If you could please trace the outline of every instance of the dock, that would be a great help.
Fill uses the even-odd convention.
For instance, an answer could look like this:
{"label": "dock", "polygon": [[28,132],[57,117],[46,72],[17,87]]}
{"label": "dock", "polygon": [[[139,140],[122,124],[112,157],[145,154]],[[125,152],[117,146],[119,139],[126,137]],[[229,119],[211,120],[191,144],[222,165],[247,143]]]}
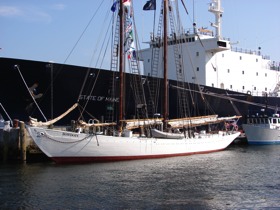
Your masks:
{"label": "dock", "polygon": [[8,121],[3,129],[0,129],[0,161],[4,163],[11,162],[35,162],[48,161],[50,160],[37,146],[33,141],[29,135],[25,127],[25,123],[18,120],[13,120],[13,127],[10,127],[9,122],[11,121]]}

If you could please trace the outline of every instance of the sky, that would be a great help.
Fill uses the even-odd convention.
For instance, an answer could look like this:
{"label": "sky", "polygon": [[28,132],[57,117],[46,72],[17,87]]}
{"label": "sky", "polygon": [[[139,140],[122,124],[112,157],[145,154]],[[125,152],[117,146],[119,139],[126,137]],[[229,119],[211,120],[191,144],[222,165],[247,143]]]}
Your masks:
{"label": "sky", "polygon": [[[102,67],[107,68],[109,61],[109,55],[104,54],[100,55],[97,51],[97,45],[107,45],[102,39],[110,34],[107,30],[111,16],[111,10],[112,0],[41,0],[0,0],[0,57],[16,58],[29,60],[50,61],[57,63],[63,63],[81,66]],[[280,0],[222,0],[222,7],[224,11],[222,22],[222,36],[230,39],[239,48],[254,50],[261,46],[262,54],[267,55],[276,62],[280,62]],[[211,0],[183,0],[188,10],[188,15],[181,9],[181,16],[184,24],[184,28],[191,28],[194,18],[198,27],[205,27],[212,30],[209,22],[214,22],[214,15],[208,12],[208,7]],[[142,9],[147,0],[133,0],[134,14],[137,27],[137,33],[142,49],[149,46],[142,42],[147,42],[153,29],[153,25],[154,11],[142,11]],[[104,58],[103,64],[95,62],[98,57]],[[160,0],[157,0],[157,10],[160,6]],[[178,5],[181,6],[181,0]]]}

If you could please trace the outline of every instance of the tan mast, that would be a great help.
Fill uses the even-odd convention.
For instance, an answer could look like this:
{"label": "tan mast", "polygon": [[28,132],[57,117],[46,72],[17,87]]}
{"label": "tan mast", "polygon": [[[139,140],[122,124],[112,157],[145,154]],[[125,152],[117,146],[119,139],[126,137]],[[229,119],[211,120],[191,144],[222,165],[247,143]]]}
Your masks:
{"label": "tan mast", "polygon": [[120,32],[119,53],[120,57],[119,64],[119,74],[120,82],[119,91],[120,96],[119,109],[119,120],[118,118],[119,132],[123,131],[122,130],[122,121],[120,120],[123,120],[123,95],[124,85],[123,70],[124,66],[123,49],[123,34],[124,28],[123,30],[124,24],[123,7],[123,3],[124,2],[120,1],[120,8],[119,12],[120,24]]}
{"label": "tan mast", "polygon": [[164,104],[163,111],[164,125],[164,129],[166,129],[167,124],[168,112],[168,108],[167,103],[168,97],[167,93],[168,89],[167,82],[167,16],[168,0],[164,0],[164,6],[163,10],[164,20],[164,38],[163,47],[164,53],[163,57],[164,61]]}

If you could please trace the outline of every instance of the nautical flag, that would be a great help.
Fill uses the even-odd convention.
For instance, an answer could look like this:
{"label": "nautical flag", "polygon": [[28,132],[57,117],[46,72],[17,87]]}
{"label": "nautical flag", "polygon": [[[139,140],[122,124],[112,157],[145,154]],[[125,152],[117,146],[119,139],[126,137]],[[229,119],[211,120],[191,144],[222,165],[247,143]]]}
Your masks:
{"label": "nautical flag", "polygon": [[143,10],[156,10],[156,0],[149,0],[149,2],[148,0],[144,6],[143,5]]}
{"label": "nautical flag", "polygon": [[131,33],[130,32],[132,29],[132,22],[130,22],[126,28],[125,32],[127,33]]}
{"label": "nautical flag", "polygon": [[131,0],[123,0],[123,5],[126,6],[130,6],[131,2]]}
{"label": "nautical flag", "polygon": [[111,11],[114,12],[116,11],[116,7],[117,7],[118,0],[115,0],[111,8]]}

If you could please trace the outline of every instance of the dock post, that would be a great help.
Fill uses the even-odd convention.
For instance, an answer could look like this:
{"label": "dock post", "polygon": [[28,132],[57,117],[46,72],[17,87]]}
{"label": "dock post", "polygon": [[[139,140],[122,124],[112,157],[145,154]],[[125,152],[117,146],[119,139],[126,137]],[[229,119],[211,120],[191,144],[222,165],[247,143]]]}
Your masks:
{"label": "dock post", "polygon": [[25,127],[25,123],[21,121],[19,122],[20,126],[20,137],[21,153],[21,159],[22,161],[26,161],[26,138]]}
{"label": "dock post", "polygon": [[9,150],[9,141],[10,135],[9,131],[5,131],[4,129],[3,134],[3,162],[6,163],[8,158]]}

